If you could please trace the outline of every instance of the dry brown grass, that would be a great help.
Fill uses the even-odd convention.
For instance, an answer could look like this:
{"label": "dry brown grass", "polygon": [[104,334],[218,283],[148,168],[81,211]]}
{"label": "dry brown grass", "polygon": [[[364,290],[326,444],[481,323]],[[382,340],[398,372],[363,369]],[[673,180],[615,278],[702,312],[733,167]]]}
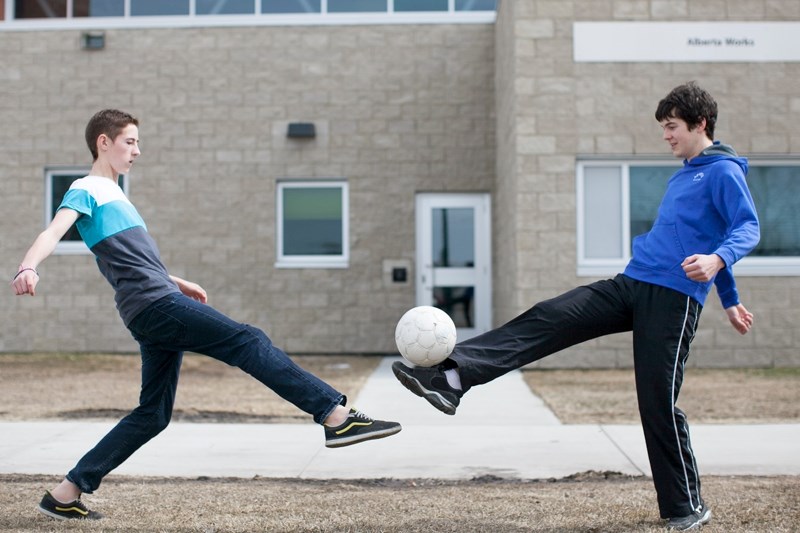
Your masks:
{"label": "dry brown grass", "polygon": [[[651,479],[642,477],[628,477],[613,473],[589,473],[562,480],[519,481],[484,478],[460,482],[424,479],[416,480],[176,479],[124,477],[111,474],[97,493],[84,498],[91,507],[109,516],[98,523],[58,523],[34,511],[43,491],[60,481],[54,476],[0,475],[0,531],[253,532],[489,532],[493,533],[536,532],[663,532],[663,522],[658,518]],[[133,407],[139,394],[139,361],[135,355],[0,355],[0,420],[65,419],[80,417],[119,417]],[[798,422],[800,370],[689,370],[680,401],[693,422]],[[176,406],[177,419],[226,422],[310,421],[308,417],[239,371],[203,357],[186,356]],[[715,513],[712,523],[703,530],[710,533],[800,532],[800,476],[704,477],[704,497]],[[638,423],[632,371],[537,370],[524,372],[525,379],[565,423]],[[296,357],[297,362],[353,398],[379,362],[377,357]],[[88,382],[96,392],[92,395],[80,394]]]}
{"label": "dry brown grass", "polygon": [[[678,404],[687,414],[691,423],[800,423],[800,368],[760,369],[692,369],[687,370]],[[527,370],[523,372],[524,379],[536,394],[540,396],[564,424],[594,423],[615,424],[634,424],[639,423],[633,369],[623,370]]]}
{"label": "dry brown grass", "polygon": [[[91,523],[59,523],[40,515],[33,509],[45,486],[55,484],[57,478],[36,476],[0,476],[0,531],[247,532],[421,532],[460,533],[483,532],[503,533],[526,532],[664,532],[664,527],[655,510],[652,484],[648,479],[597,475],[568,480],[550,481],[503,481],[489,478],[462,482],[444,482],[435,480],[311,481],[268,479],[230,479],[198,480],[108,477],[99,494],[85,498],[88,504],[99,511],[110,513],[106,519]],[[800,482],[797,477],[741,478],[705,478],[705,500],[717,514],[704,532],[735,533],[754,532],[795,533],[800,525]]]}
{"label": "dry brown grass", "polygon": [[[0,354],[0,420],[63,419],[117,419],[125,415],[137,404],[140,385],[140,359],[138,355],[74,354]],[[218,422],[311,422],[310,417],[240,370],[204,356],[186,355],[183,363],[173,419],[177,421]],[[354,398],[379,363],[379,358],[336,356],[308,356],[294,358],[299,365],[319,376],[348,397]],[[85,394],[87,384],[91,384],[92,394]]]}

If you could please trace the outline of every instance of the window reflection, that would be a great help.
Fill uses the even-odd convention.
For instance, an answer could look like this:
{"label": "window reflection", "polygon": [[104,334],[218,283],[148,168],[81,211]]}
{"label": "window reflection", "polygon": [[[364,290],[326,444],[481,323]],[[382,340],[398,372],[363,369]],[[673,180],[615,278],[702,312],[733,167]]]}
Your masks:
{"label": "window reflection", "polygon": [[[15,19],[79,18],[96,17],[220,15],[233,14],[256,14],[257,0],[48,0],[14,0],[12,14]],[[393,0],[393,13],[435,12],[494,11],[496,6],[496,0],[455,0],[453,4],[448,0]],[[260,0],[260,12],[264,14],[322,13],[322,0]],[[389,0],[327,0],[326,13],[388,13]],[[0,0],[0,21],[2,21],[4,0]]]}
{"label": "window reflection", "polygon": [[432,227],[433,247],[432,254],[434,267],[471,267],[475,264],[474,249],[474,212],[472,208],[434,208],[432,212]]}
{"label": "window reflection", "polygon": [[394,5],[394,11],[399,12],[411,12],[415,11],[419,12],[428,11],[448,11],[448,0],[395,0]]}
{"label": "window reflection", "polygon": [[14,4],[15,8],[15,18],[19,19],[40,18],[66,18],[67,0],[40,0],[36,1],[16,0]]}
{"label": "window reflection", "polygon": [[196,0],[196,14],[201,15],[245,14],[255,14],[255,5],[254,0]]}
{"label": "window reflection", "polygon": [[73,0],[73,17],[105,17],[124,16],[124,0]]}
{"label": "window reflection", "polygon": [[439,308],[446,312],[453,320],[457,328],[469,328],[473,327],[472,314],[473,314],[474,286],[465,286],[463,287],[434,287],[433,292],[434,302],[434,306]]}
{"label": "window reflection", "polygon": [[496,4],[496,0],[456,0],[455,5],[455,11],[491,11],[495,10]]}
{"label": "window reflection", "polygon": [[341,187],[304,187],[296,188],[286,187],[283,192],[283,254],[288,255],[343,255],[343,216],[342,203],[343,193]]}
{"label": "window reflection", "polygon": [[386,12],[388,9],[387,4],[387,0],[328,0],[328,13],[345,12]]}
{"label": "window reflection", "polygon": [[158,16],[185,15],[189,15],[189,0],[172,0],[168,1],[158,0],[130,0],[131,16]]}
{"label": "window reflection", "polygon": [[321,5],[320,0],[262,0],[262,13],[278,14],[283,13],[321,13]]}
{"label": "window reflection", "polygon": [[749,256],[776,257],[800,257],[800,215],[797,208],[797,199],[800,195],[800,166],[757,166],[750,163],[747,180],[758,213],[761,232],[761,238],[759,243]]}

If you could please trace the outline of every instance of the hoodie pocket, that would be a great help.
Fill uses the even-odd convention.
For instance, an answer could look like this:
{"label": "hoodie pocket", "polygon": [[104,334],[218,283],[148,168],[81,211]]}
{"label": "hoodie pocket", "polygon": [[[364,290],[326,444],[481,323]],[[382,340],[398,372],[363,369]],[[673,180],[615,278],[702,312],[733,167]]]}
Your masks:
{"label": "hoodie pocket", "polygon": [[656,269],[669,271],[682,270],[680,266],[686,255],[674,224],[658,224],[653,226],[650,232],[646,234],[641,246],[634,247],[634,261]]}

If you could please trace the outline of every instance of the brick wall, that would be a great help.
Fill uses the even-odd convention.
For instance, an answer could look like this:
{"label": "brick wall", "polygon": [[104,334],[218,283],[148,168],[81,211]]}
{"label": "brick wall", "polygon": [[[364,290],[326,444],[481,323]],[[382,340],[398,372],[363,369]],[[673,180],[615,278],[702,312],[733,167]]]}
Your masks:
{"label": "brick wall", "polygon": [[[101,107],[121,107],[140,118],[141,155],[131,175],[130,196],[149,226],[172,273],[198,282],[208,290],[211,304],[236,319],[264,328],[277,344],[294,353],[393,352],[395,320],[414,303],[414,285],[384,285],[383,261],[414,259],[414,194],[418,191],[491,191],[494,175],[494,28],[490,25],[403,25],[397,26],[164,29],[106,31],[106,50],[90,52],[79,50],[79,31],[0,32],[0,116],[0,178],[8,207],[0,229],[5,270],[11,272],[43,226],[44,166],[90,164],[82,135],[87,119]],[[0,351],[128,351],[137,349],[114,310],[112,293],[89,256],[53,256],[42,265],[39,292],[35,298],[16,298],[6,289],[0,309]],[[277,178],[344,177],[350,184],[351,234],[350,269],[275,269],[275,186]],[[287,141],[286,126],[289,121],[314,121],[319,135],[312,141]]]}

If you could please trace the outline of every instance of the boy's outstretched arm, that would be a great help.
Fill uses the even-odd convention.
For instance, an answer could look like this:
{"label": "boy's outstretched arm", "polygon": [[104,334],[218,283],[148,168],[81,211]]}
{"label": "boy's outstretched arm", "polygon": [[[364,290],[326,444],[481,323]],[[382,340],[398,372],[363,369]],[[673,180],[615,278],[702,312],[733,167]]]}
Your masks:
{"label": "boy's outstretched arm", "polygon": [[207,293],[199,284],[185,280],[176,276],[170,275],[169,277],[177,284],[180,291],[185,295],[202,303],[207,303]]}
{"label": "boy's outstretched arm", "polygon": [[16,295],[29,294],[35,296],[35,288],[39,280],[36,270],[39,264],[51,254],[60,240],[78,218],[79,212],[68,208],[62,208],[56,213],[48,227],[38,236],[25,255],[11,284]]}

